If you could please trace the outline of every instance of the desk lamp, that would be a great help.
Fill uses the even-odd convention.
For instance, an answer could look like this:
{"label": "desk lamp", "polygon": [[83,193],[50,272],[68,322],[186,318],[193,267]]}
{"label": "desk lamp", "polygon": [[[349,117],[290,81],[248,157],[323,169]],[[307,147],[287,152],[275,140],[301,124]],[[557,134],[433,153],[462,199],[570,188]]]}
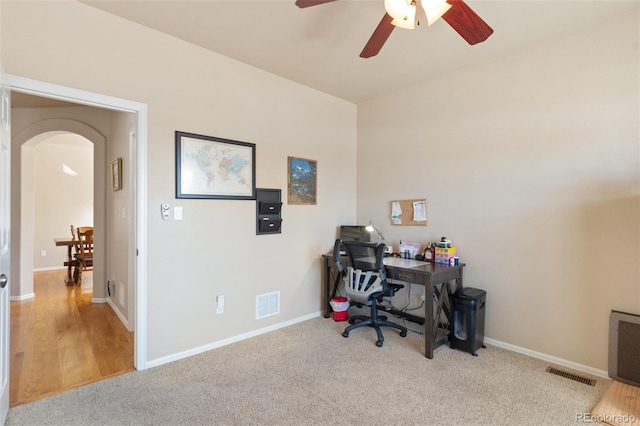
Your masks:
{"label": "desk lamp", "polygon": [[374,231],[378,234],[378,244],[379,244],[386,239],[384,237],[381,233],[377,227],[376,228],[372,221],[371,219],[365,229],[370,233]]}

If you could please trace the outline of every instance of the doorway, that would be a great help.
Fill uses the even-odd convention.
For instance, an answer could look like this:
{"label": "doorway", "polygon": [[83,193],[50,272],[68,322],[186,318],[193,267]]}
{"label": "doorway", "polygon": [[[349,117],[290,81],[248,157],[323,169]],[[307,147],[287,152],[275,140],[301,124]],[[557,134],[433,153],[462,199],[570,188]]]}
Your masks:
{"label": "doorway", "polygon": [[[21,198],[20,209],[22,217],[21,223],[22,227],[20,236],[22,264],[20,282],[22,296],[32,288],[29,272],[45,271],[62,268],[68,257],[67,246],[55,246],[54,240],[71,237],[71,226],[94,226],[94,145],[92,141],[76,133],[56,131],[39,134],[21,146]],[[24,96],[12,94],[12,115],[18,110],[23,116],[32,110]],[[55,108],[55,115],[60,108]],[[31,255],[32,259],[27,259]]]}
{"label": "doorway", "polygon": [[[146,105],[131,101],[46,83],[14,76],[7,75],[4,81],[5,85],[14,92],[25,93],[39,97],[110,110],[134,114],[134,124],[129,140],[129,164],[128,168],[132,189],[129,195],[132,230],[126,252],[129,263],[128,272],[129,280],[132,284],[132,316],[130,323],[135,332],[134,343],[134,364],[136,369],[141,370],[146,368],[146,221],[146,133],[147,111]],[[95,172],[107,176],[108,165],[104,162],[96,164]],[[11,269],[15,271],[14,277],[20,273],[19,257],[15,262],[12,258]],[[15,212],[12,216],[11,229],[19,231],[19,222],[14,223]],[[19,251],[20,247],[13,246],[14,250]],[[16,190],[12,183],[12,193]],[[33,135],[20,135],[25,138]]]}
{"label": "doorway", "polygon": [[[63,263],[68,262],[66,245],[58,247],[54,240],[70,240],[72,226],[94,226],[94,191],[98,198],[104,198],[104,179],[94,179],[94,143],[102,153],[106,138],[94,136],[94,142],[76,133],[57,130],[83,124],[70,119],[82,119],[82,111],[93,111],[87,107],[55,103],[25,94],[12,94],[12,115],[21,128],[34,126],[44,131],[17,147],[21,141],[20,130],[14,139],[14,148],[21,151],[20,212],[22,217],[20,237],[21,271],[16,284],[20,291],[12,290],[11,313],[10,375],[10,408],[133,370],[133,334],[114,312],[122,308],[111,303],[98,291],[94,292],[93,268],[80,274],[78,281],[68,281]],[[95,114],[93,125],[111,121],[110,112]],[[47,121],[47,115],[69,118]],[[123,247],[114,247],[118,251],[126,252],[126,242]],[[106,252],[107,264],[114,263]],[[98,290],[104,278],[95,282]],[[98,244],[101,253],[107,244]],[[96,269],[105,270],[104,265],[95,265]],[[96,261],[101,263],[105,256],[99,256]],[[99,215],[101,228],[104,215]],[[110,235],[101,229],[101,235]]]}

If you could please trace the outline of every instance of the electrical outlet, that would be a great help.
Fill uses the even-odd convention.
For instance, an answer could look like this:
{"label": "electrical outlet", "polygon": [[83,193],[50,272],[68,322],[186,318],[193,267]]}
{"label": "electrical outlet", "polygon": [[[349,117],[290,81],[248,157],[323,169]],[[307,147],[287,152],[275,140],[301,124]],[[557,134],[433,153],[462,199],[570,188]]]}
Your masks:
{"label": "electrical outlet", "polygon": [[217,304],[216,311],[217,314],[220,314],[224,312],[224,295],[218,295],[216,299]]}
{"label": "electrical outlet", "polygon": [[41,257],[45,257],[46,255],[46,250],[41,250],[40,255]]}

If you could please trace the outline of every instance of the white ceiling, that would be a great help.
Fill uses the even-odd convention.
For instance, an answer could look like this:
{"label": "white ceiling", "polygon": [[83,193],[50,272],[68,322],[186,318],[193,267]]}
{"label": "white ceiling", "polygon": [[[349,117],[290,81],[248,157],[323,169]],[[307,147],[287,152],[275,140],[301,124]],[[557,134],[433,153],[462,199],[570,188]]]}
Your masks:
{"label": "white ceiling", "polygon": [[149,0],[124,1],[102,0],[81,0],[92,6],[203,47],[318,90],[355,103],[406,87],[442,73],[496,57],[564,34],[568,34],[607,20],[622,13],[638,13],[638,0],[534,0],[466,0],[467,4],[494,29],[494,34],[483,43],[470,47],[445,21],[440,20],[430,27],[422,25],[415,30],[395,29],[378,56],[367,59],[360,58],[359,54],[384,14],[383,0],[342,0],[303,9],[296,7],[293,0]]}

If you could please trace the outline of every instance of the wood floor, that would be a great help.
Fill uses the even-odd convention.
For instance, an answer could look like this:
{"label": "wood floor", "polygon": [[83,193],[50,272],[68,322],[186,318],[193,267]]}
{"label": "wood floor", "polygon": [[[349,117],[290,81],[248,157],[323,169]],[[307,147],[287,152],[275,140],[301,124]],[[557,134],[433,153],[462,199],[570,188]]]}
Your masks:
{"label": "wood floor", "polygon": [[34,274],[34,299],[11,302],[10,359],[10,406],[12,407],[66,391],[82,385],[134,370],[133,357],[133,333],[128,331],[107,303],[92,303],[92,271],[87,271],[82,274],[83,285],[68,287],[64,284],[65,271],[54,271],[38,272]]}

